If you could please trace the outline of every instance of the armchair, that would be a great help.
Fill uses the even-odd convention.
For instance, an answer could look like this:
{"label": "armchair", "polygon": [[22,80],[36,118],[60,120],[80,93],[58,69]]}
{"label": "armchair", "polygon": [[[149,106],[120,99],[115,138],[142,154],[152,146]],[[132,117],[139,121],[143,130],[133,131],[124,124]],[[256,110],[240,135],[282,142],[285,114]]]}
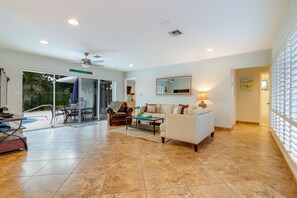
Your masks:
{"label": "armchair", "polygon": [[165,143],[165,138],[177,140],[194,144],[194,149],[196,153],[198,149],[198,144],[208,136],[211,135],[213,138],[214,134],[214,115],[212,111],[207,112],[199,114],[192,115],[172,114],[168,114],[166,118],[166,123],[161,124],[160,128],[161,132],[162,143]]}
{"label": "armchair", "polygon": [[[107,110],[109,121],[110,126],[115,125],[125,125],[126,123],[126,117],[128,116],[132,116],[133,109],[128,107],[126,102],[123,102],[119,110],[115,112],[112,107],[107,108]],[[128,119],[128,124],[131,124],[132,122],[132,118],[130,119]]]}

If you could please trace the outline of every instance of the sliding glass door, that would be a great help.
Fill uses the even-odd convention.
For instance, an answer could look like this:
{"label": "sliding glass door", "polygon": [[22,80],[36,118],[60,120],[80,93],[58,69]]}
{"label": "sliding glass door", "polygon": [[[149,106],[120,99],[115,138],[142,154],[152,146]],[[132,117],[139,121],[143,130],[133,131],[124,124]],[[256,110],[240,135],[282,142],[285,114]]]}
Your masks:
{"label": "sliding glass door", "polygon": [[23,74],[23,113],[28,119],[23,122],[25,127],[31,128],[29,130],[51,127],[52,111],[53,107],[53,89],[54,75],[52,74],[40,73],[24,71]]}
{"label": "sliding glass door", "polygon": [[24,126],[29,130],[53,127],[58,126],[63,126],[66,124],[86,122],[107,118],[106,109],[115,96],[115,82],[111,81],[82,78],[74,76],[70,76],[24,71],[23,74],[23,115],[29,118],[25,122]]}
{"label": "sliding glass door", "polygon": [[113,84],[115,84],[111,81],[104,80],[100,80],[100,120],[106,120],[107,118],[107,114],[106,110],[109,104],[112,102],[113,98]]}
{"label": "sliding glass door", "polygon": [[[55,95],[54,106],[55,108],[53,109],[54,113],[54,117],[53,122],[52,121],[53,126],[62,126],[69,123],[74,123],[78,121],[78,120],[77,116],[70,116],[69,113],[72,113],[70,108],[73,106],[72,103],[72,98],[74,91],[74,87],[77,77],[73,76],[72,76],[55,75],[55,79],[54,94]],[[76,111],[78,110],[73,110]]]}
{"label": "sliding glass door", "polygon": [[98,98],[98,80],[92,79],[80,78],[79,89],[79,105],[81,114],[80,119],[81,123],[82,122],[97,120]]}

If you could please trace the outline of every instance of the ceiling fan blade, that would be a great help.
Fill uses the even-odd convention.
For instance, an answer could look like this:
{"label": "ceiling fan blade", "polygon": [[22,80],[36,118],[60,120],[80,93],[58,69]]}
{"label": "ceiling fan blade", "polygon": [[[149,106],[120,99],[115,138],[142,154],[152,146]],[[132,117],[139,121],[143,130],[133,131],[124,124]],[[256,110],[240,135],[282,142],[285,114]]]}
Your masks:
{"label": "ceiling fan blade", "polygon": [[91,61],[94,63],[101,63],[105,61],[103,60],[99,60],[95,61]]}
{"label": "ceiling fan blade", "polygon": [[99,67],[105,67],[103,65],[93,64],[92,65],[92,66]]}

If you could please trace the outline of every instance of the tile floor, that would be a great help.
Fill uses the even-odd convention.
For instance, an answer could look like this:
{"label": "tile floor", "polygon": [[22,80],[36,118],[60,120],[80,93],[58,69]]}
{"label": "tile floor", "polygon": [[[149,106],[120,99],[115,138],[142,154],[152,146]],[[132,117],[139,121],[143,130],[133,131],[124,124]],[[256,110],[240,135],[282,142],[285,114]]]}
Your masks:
{"label": "tile floor", "polygon": [[24,134],[28,137],[30,151],[26,152],[20,152],[0,157],[0,198],[17,197],[117,197],[229,197],[297,197],[297,190],[292,177],[277,147],[267,129],[263,127],[247,125],[236,125],[232,132],[221,131],[215,132],[215,138],[208,138],[200,144],[198,153],[194,153],[192,145],[175,141],[171,141],[165,145],[131,137],[111,132],[115,128],[108,128],[105,120],[95,125],[79,128],[67,127],[28,132]]}

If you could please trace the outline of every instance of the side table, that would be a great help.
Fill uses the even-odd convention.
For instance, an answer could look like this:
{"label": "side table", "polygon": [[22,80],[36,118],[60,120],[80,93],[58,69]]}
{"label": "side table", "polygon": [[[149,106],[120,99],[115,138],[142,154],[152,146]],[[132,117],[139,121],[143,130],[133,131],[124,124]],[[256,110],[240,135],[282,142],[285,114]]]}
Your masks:
{"label": "side table", "polygon": [[24,136],[17,133],[21,128],[23,119],[24,120],[27,119],[26,117],[16,116],[12,117],[2,118],[0,120],[0,123],[7,122],[14,122],[18,123],[18,126],[14,128],[10,127],[4,127],[0,128],[0,153],[14,150],[23,149],[28,150],[26,139]]}

